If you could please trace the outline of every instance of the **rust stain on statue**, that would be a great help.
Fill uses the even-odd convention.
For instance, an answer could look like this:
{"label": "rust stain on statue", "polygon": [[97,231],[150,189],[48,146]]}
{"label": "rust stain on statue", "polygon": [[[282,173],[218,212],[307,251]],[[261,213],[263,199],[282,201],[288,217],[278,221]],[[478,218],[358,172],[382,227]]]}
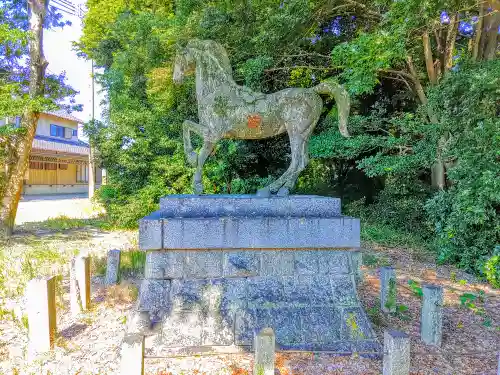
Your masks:
{"label": "rust stain on statue", "polygon": [[253,115],[248,115],[247,121],[248,127],[249,128],[255,129],[260,128],[262,121],[262,117],[258,114],[251,114]]}

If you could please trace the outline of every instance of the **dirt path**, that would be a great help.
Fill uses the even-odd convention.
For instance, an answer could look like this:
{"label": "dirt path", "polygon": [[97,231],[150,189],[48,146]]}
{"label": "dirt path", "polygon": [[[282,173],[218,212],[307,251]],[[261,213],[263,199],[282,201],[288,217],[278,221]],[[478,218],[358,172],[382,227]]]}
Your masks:
{"label": "dirt path", "polygon": [[27,222],[39,222],[60,216],[65,216],[69,218],[76,218],[85,219],[95,216],[98,212],[86,196],[81,194],[68,194],[64,195],[36,196],[26,196],[21,199],[16,217],[16,225],[20,225]]}

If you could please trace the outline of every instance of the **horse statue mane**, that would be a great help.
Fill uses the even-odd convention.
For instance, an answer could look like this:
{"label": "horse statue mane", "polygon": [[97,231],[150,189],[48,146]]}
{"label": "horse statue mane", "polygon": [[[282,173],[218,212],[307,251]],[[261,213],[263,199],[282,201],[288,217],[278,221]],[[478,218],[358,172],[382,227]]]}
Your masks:
{"label": "horse statue mane", "polygon": [[[323,102],[320,95],[329,95],[334,97],[338,108],[340,133],[348,138],[347,123],[350,106],[349,95],[343,86],[331,78],[311,88],[289,88],[270,94],[257,93],[244,86],[237,85],[232,78],[232,68],[225,48],[215,41],[193,39],[188,42],[186,46],[176,57],[173,78],[175,82],[181,83],[185,75],[192,72],[196,73],[196,89],[199,123],[186,119],[183,124],[184,149],[189,163],[197,168],[194,177],[194,192],[200,195],[203,191],[202,178],[203,165],[218,141],[223,138],[244,139],[263,139],[287,132],[290,140],[291,164],[285,173],[270,185],[259,190],[258,194],[267,196],[273,193],[284,196],[293,188],[300,173],[308,164],[308,144],[309,138],[322,113]],[[191,142],[191,131],[203,137],[203,145],[198,154],[194,151]]]}

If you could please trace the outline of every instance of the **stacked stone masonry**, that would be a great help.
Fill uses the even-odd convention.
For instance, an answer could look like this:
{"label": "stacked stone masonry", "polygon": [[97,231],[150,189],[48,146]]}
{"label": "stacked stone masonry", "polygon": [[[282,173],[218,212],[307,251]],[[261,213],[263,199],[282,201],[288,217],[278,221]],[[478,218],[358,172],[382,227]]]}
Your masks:
{"label": "stacked stone masonry", "polygon": [[[359,259],[352,256],[359,247],[359,220],[340,216],[340,200],[332,198],[312,197],[257,198],[248,196],[232,197],[184,197],[162,198],[160,210],[142,220],[140,226],[140,247],[146,251],[145,279],[142,284],[138,304],[138,311],[149,314],[153,328],[148,331],[146,341],[147,355],[166,356],[179,352],[190,353],[213,351],[237,351],[253,345],[255,334],[267,326],[274,330],[278,348],[282,350],[327,351],[341,353],[357,352],[366,355],[380,355],[381,349],[356,293],[356,281],[359,277]],[[298,207],[295,213],[308,216],[291,216],[295,203]],[[242,226],[251,231],[246,235],[241,233]],[[236,242],[245,246],[233,247]]]}

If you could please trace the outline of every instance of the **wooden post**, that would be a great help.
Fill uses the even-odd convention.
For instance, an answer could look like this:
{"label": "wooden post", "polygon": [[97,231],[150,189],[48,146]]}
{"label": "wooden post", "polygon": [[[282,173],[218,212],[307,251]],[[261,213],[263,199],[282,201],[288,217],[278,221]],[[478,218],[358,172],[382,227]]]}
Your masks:
{"label": "wooden post", "polygon": [[381,308],[383,312],[388,313],[392,313],[396,311],[396,277],[394,268],[390,267],[382,267],[380,270],[380,294]]}
{"label": "wooden post", "polygon": [[126,334],[123,341],[121,351],[121,370],[120,375],[144,375],[144,360],[145,338],[142,334]]}
{"label": "wooden post", "polygon": [[255,336],[255,348],[254,375],[274,375],[275,363],[275,336],[274,332],[272,328],[265,328]]}
{"label": "wooden post", "polygon": [[434,285],[423,285],[423,302],[421,314],[421,338],[423,342],[429,345],[441,346],[442,330],[442,315],[443,295],[443,291],[442,287]]}
{"label": "wooden post", "polygon": [[403,332],[390,330],[392,331],[384,331],[384,346],[383,369],[383,375],[408,375],[410,370],[410,340],[408,335]]}
{"label": "wooden post", "polygon": [[27,303],[29,339],[29,353],[32,355],[39,353],[47,352],[53,349],[56,332],[56,303],[55,298],[56,276],[51,277],[37,278],[33,279],[28,282],[26,291]]}
{"label": "wooden post", "polygon": [[70,305],[72,314],[76,315],[89,309],[90,305],[90,257],[86,256],[79,256],[71,260],[70,277]]}

